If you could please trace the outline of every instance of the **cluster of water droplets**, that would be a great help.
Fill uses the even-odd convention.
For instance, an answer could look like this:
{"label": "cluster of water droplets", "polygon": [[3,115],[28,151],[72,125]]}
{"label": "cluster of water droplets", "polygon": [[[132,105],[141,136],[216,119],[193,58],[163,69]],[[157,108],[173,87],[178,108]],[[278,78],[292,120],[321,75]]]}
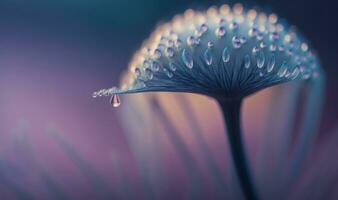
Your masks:
{"label": "cluster of water droplets", "polygon": [[267,15],[263,13],[259,13],[255,10],[244,11],[241,4],[237,4],[231,9],[228,5],[224,5],[219,8],[211,7],[205,12],[197,12],[189,9],[182,15],[175,16],[171,22],[159,26],[145,42],[140,50],[136,52],[130,63],[129,72],[122,84],[121,89],[113,88],[100,90],[94,93],[93,97],[112,95],[111,102],[114,107],[120,104],[118,93],[128,93],[134,91],[146,91],[149,85],[156,85],[173,84],[180,81],[178,74],[191,73],[195,66],[203,69],[204,74],[208,67],[223,73],[219,68],[224,67],[229,68],[227,72],[239,72],[247,77],[254,75],[255,80],[284,82],[295,79],[307,79],[318,76],[319,66],[317,58],[300,36],[291,28],[286,27],[278,22],[278,17],[274,14]]}

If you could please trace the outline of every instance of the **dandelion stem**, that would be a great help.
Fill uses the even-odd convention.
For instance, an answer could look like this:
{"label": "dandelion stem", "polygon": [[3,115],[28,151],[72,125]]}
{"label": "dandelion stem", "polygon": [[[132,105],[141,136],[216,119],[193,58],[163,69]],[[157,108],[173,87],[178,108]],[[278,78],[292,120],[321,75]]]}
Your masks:
{"label": "dandelion stem", "polygon": [[256,200],[257,196],[251,176],[249,167],[245,153],[243,144],[242,139],[240,123],[240,112],[242,100],[219,100],[220,105],[223,113],[224,119],[227,129],[227,136],[229,141],[232,157],[236,170],[239,179],[240,185],[245,196],[249,200]]}

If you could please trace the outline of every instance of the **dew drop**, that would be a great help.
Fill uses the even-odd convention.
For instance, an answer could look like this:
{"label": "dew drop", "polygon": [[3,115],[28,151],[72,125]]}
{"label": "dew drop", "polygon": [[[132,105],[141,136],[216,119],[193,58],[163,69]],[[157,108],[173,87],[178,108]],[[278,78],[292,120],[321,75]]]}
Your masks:
{"label": "dew drop", "polygon": [[153,78],[153,73],[151,69],[147,68],[145,70],[145,74],[147,79],[150,80]]}
{"label": "dew drop", "polygon": [[267,65],[267,72],[269,73],[273,71],[275,65],[276,59],[275,60],[275,55],[273,54],[270,59]]}
{"label": "dew drop", "polygon": [[168,58],[169,57],[170,58],[174,56],[174,49],[172,47],[168,47],[166,50],[166,54]]}
{"label": "dew drop", "polygon": [[177,67],[175,63],[169,63],[169,67],[172,72],[173,70],[173,72],[177,70]]}
{"label": "dew drop", "polygon": [[148,60],[144,60],[143,64],[144,68],[149,68],[150,66],[150,62]]}
{"label": "dew drop", "polygon": [[167,46],[172,47],[174,45],[174,41],[171,39],[170,38],[167,42]]}
{"label": "dew drop", "polygon": [[230,53],[228,48],[226,47],[225,47],[222,53],[222,58],[223,62],[227,63],[228,62],[230,61]]}
{"label": "dew drop", "polygon": [[258,39],[259,41],[263,39],[264,36],[263,33],[259,32],[256,34],[257,41]]}
{"label": "dew drop", "polygon": [[301,66],[300,69],[301,74],[303,79],[309,79],[312,73],[312,71],[309,67]]}
{"label": "dew drop", "polygon": [[248,31],[248,35],[251,37],[256,37],[258,31],[257,28],[252,28]]}
{"label": "dew drop", "polygon": [[182,40],[181,39],[177,39],[176,41],[175,39],[175,45],[177,49],[180,49],[182,46]]}
{"label": "dew drop", "polygon": [[247,38],[243,36],[244,37],[240,37],[240,41],[242,45],[246,43],[247,42]]}
{"label": "dew drop", "polygon": [[269,50],[273,52],[276,51],[277,47],[275,44],[271,44]]}
{"label": "dew drop", "polygon": [[238,24],[239,23],[233,22],[229,24],[229,28],[232,30],[236,30],[238,28]]}
{"label": "dew drop", "polygon": [[162,55],[161,50],[159,49],[155,49],[154,52],[154,57],[155,59],[159,59]]}
{"label": "dew drop", "polygon": [[260,44],[260,48],[266,48],[266,46],[267,46],[265,42],[261,42]]}
{"label": "dew drop", "polygon": [[93,98],[96,98],[98,96],[97,92],[94,92],[92,95]]}
{"label": "dew drop", "polygon": [[247,69],[250,67],[251,63],[250,57],[247,53],[244,57],[244,67]]}
{"label": "dew drop", "polygon": [[261,50],[259,50],[256,55],[257,66],[258,68],[262,68],[264,66],[265,62],[265,56],[263,51]]}
{"label": "dew drop", "polygon": [[195,39],[196,40],[194,36],[189,36],[187,39],[187,44],[190,46],[194,45],[196,43]]}
{"label": "dew drop", "polygon": [[270,40],[275,41],[279,39],[279,37],[280,37],[278,32],[272,32],[270,35]]}
{"label": "dew drop", "polygon": [[211,41],[210,40],[207,44],[208,47],[210,48],[214,46],[214,43]]}
{"label": "dew drop", "polygon": [[170,71],[166,69],[164,69],[164,71],[168,78],[172,78],[174,74]]}
{"label": "dew drop", "polygon": [[120,106],[121,102],[118,94],[113,94],[111,97],[110,102],[113,107],[115,107],[115,108]]}
{"label": "dew drop", "polygon": [[221,27],[217,28],[215,32],[218,37],[222,37],[226,34],[226,30],[224,26],[219,26]]}
{"label": "dew drop", "polygon": [[293,71],[291,75],[291,79],[293,80],[297,78],[299,74],[299,72],[300,72],[298,67],[296,67]]}
{"label": "dew drop", "polygon": [[287,71],[287,69],[286,62],[284,61],[281,66],[277,74],[280,78],[281,77],[285,76],[285,75]]}
{"label": "dew drop", "polygon": [[232,39],[232,43],[234,48],[240,48],[242,43],[241,42],[240,38],[238,36],[234,36]]}
{"label": "dew drop", "polygon": [[182,59],[184,63],[186,66],[187,67],[190,69],[194,68],[193,67],[193,60],[192,55],[187,51],[189,50],[184,49],[182,53]]}
{"label": "dew drop", "polygon": [[135,72],[134,70],[136,77],[139,77],[141,75],[141,71],[140,68],[136,67],[138,68],[135,68]]}
{"label": "dew drop", "polygon": [[208,30],[208,26],[206,24],[202,24],[199,28],[197,32],[198,37],[199,36],[201,36]]}
{"label": "dew drop", "polygon": [[211,49],[209,48],[207,48],[204,53],[204,59],[207,65],[211,65],[213,60],[212,55]]}
{"label": "dew drop", "polygon": [[262,77],[264,76],[263,72],[259,72],[259,76]]}
{"label": "dew drop", "polygon": [[161,67],[160,63],[156,61],[153,61],[152,66],[152,70],[155,71],[159,71]]}

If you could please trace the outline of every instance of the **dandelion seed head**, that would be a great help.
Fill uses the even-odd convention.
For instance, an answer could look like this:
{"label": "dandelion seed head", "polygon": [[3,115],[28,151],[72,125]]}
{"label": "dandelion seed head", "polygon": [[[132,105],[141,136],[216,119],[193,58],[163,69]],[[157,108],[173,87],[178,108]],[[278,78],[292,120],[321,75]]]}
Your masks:
{"label": "dandelion seed head", "polygon": [[213,6],[205,11],[196,11],[189,9],[182,15],[177,15],[169,22],[158,26],[132,58],[129,64],[129,69],[124,78],[119,89],[115,88],[103,89],[96,92],[92,96],[110,96],[114,94],[157,91],[197,93],[219,98],[242,98],[255,92],[270,86],[294,80],[305,80],[317,77],[320,72],[320,64],[316,55],[302,35],[293,28],[281,23],[276,14],[268,14],[251,9],[245,10],[241,4],[235,4],[232,8],[228,5],[223,5],[218,8]]}

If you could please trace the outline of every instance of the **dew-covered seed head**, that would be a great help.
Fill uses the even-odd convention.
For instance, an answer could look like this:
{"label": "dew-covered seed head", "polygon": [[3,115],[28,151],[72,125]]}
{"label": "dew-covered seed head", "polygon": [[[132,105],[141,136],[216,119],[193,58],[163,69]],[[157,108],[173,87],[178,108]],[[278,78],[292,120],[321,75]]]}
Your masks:
{"label": "dew-covered seed head", "polygon": [[253,9],[245,10],[241,4],[237,4],[231,9],[228,5],[224,5],[219,8],[212,7],[206,11],[194,11],[189,9],[182,15],[177,15],[169,22],[158,26],[132,58],[129,64],[130,69],[123,79],[121,88],[112,88],[100,90],[94,93],[93,96],[105,96],[114,94],[159,91],[185,92],[202,94],[217,98],[242,98],[267,87],[293,80],[304,80],[315,78],[320,72],[320,63],[315,54],[303,37],[292,28],[280,23],[277,16],[273,14],[268,15]]}

